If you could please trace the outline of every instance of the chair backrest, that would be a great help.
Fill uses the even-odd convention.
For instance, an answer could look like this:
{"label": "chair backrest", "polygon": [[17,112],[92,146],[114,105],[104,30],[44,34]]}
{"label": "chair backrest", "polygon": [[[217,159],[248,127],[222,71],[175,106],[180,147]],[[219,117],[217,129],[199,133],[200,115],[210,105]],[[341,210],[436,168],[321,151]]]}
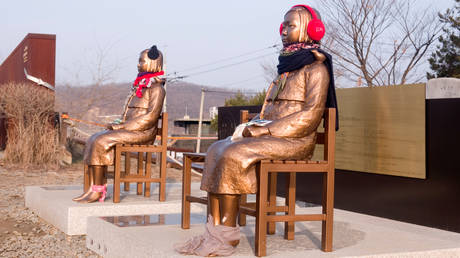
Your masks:
{"label": "chair backrest", "polygon": [[249,113],[249,111],[247,110],[240,110],[240,123],[244,123],[248,122],[253,119],[253,118],[259,114],[260,113]]}
{"label": "chair backrest", "polygon": [[[320,144],[324,145],[324,160],[328,161],[329,160],[334,160],[335,140],[336,113],[335,108],[326,108],[323,115],[323,120],[324,132],[317,132],[317,137],[316,144]],[[249,113],[248,110],[240,110],[240,123],[245,123],[249,121],[259,113]]]}
{"label": "chair backrest", "polygon": [[329,160],[334,160],[335,140],[336,116],[336,112],[335,108],[326,108],[323,115],[323,120],[324,132],[317,132],[317,137],[316,144],[324,144],[324,160],[328,161]]}
{"label": "chair backrest", "polygon": [[158,126],[157,135],[161,137],[161,145],[165,146],[167,145],[168,129],[168,114],[167,112],[163,112],[160,116],[161,121],[158,122]]}

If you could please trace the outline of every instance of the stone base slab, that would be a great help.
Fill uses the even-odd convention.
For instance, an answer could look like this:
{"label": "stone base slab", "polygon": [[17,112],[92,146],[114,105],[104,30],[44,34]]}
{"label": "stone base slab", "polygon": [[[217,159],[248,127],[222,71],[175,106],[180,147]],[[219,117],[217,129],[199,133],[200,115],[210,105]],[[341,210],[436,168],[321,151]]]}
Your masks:
{"label": "stone base slab", "polygon": [[[98,202],[87,204],[80,204],[71,200],[82,193],[82,186],[26,186],[25,191],[25,206],[32,210],[45,220],[58,228],[68,235],[81,235],[86,234],[88,217],[95,216],[114,216],[144,214],[151,214],[178,213],[181,209],[181,183],[173,183],[167,184],[166,191],[166,202],[158,202],[158,184],[152,184],[151,189],[151,197],[146,198],[141,195],[136,195],[136,185],[134,183],[130,185],[131,192],[127,192],[121,191],[121,202],[116,204],[112,202],[112,185],[108,185],[108,196],[103,203]],[[199,212],[207,210],[205,206],[197,204],[192,204],[192,212]],[[199,183],[192,183],[192,193],[199,195]],[[201,193],[205,196],[205,192]]]}
{"label": "stone base slab", "polygon": [[[267,256],[272,257],[395,257],[433,257],[437,258],[446,257],[460,257],[460,234],[386,219],[335,209],[333,252],[325,253],[320,250],[321,228],[321,222],[296,222],[295,240],[284,240],[283,235],[283,223],[277,223],[277,234],[267,236]],[[136,223],[125,223],[130,220],[140,222],[144,221],[147,216],[134,216],[130,218],[120,218],[114,217],[110,219],[98,217],[92,217],[88,218],[87,247],[100,255],[107,257],[185,257],[174,251],[174,244],[184,242],[188,239],[204,232],[204,222],[205,211],[191,214],[197,216],[203,221],[196,220],[189,230],[180,229],[180,213],[162,215],[163,219],[158,215],[149,215],[150,224]],[[247,226],[241,228],[241,241],[233,257],[254,257],[254,219],[249,217]],[[297,213],[315,213],[319,211],[319,207],[297,208]]]}

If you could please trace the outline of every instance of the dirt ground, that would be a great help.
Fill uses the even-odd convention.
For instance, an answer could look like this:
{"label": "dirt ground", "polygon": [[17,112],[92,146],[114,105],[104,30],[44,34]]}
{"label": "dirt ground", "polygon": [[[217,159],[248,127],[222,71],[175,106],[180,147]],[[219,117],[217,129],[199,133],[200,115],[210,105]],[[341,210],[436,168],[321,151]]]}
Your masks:
{"label": "dirt ground", "polygon": [[[24,206],[24,187],[35,185],[75,185],[82,184],[83,176],[83,164],[74,164],[70,166],[56,170],[40,170],[28,169],[8,168],[0,164],[0,257],[98,257],[98,255],[86,248],[85,240],[85,236],[68,236],[56,228],[40,218],[30,210]],[[182,171],[178,169],[168,168],[167,173],[167,182],[181,182],[182,178]],[[192,181],[200,181],[199,177],[193,175]]]}

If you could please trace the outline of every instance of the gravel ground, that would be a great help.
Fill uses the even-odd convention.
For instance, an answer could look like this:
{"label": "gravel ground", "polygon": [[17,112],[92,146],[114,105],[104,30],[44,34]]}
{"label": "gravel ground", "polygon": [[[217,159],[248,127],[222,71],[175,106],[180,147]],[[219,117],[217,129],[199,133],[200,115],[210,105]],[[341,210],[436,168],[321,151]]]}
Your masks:
{"label": "gravel ground", "polygon": [[[86,248],[85,240],[85,236],[68,236],[53,226],[49,224],[40,218],[30,210],[24,206],[24,186],[35,185],[77,185],[82,183],[82,174],[83,168],[82,164],[76,164],[69,167],[55,171],[42,171],[14,169],[9,169],[0,165],[0,176],[1,180],[0,189],[0,257],[100,257]],[[173,168],[168,168],[168,182],[181,182],[181,171]],[[194,176],[194,182],[200,179]]]}

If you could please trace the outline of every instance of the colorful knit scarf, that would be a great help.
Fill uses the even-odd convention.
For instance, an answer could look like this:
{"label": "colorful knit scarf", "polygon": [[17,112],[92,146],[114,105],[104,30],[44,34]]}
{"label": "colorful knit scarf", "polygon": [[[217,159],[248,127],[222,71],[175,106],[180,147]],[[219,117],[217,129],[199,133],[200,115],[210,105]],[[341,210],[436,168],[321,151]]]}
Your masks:
{"label": "colorful knit scarf", "polygon": [[150,72],[143,72],[138,74],[133,85],[133,87],[134,89],[137,85],[136,96],[140,98],[142,97],[142,89],[148,87],[150,87],[150,82],[153,77],[158,77],[156,76],[164,75],[164,71],[162,71],[154,73]]}
{"label": "colorful knit scarf", "polygon": [[314,44],[302,42],[298,43],[296,43],[286,46],[281,50],[280,55],[285,56],[290,55],[299,50],[304,49],[318,48],[321,47],[317,44]]}

